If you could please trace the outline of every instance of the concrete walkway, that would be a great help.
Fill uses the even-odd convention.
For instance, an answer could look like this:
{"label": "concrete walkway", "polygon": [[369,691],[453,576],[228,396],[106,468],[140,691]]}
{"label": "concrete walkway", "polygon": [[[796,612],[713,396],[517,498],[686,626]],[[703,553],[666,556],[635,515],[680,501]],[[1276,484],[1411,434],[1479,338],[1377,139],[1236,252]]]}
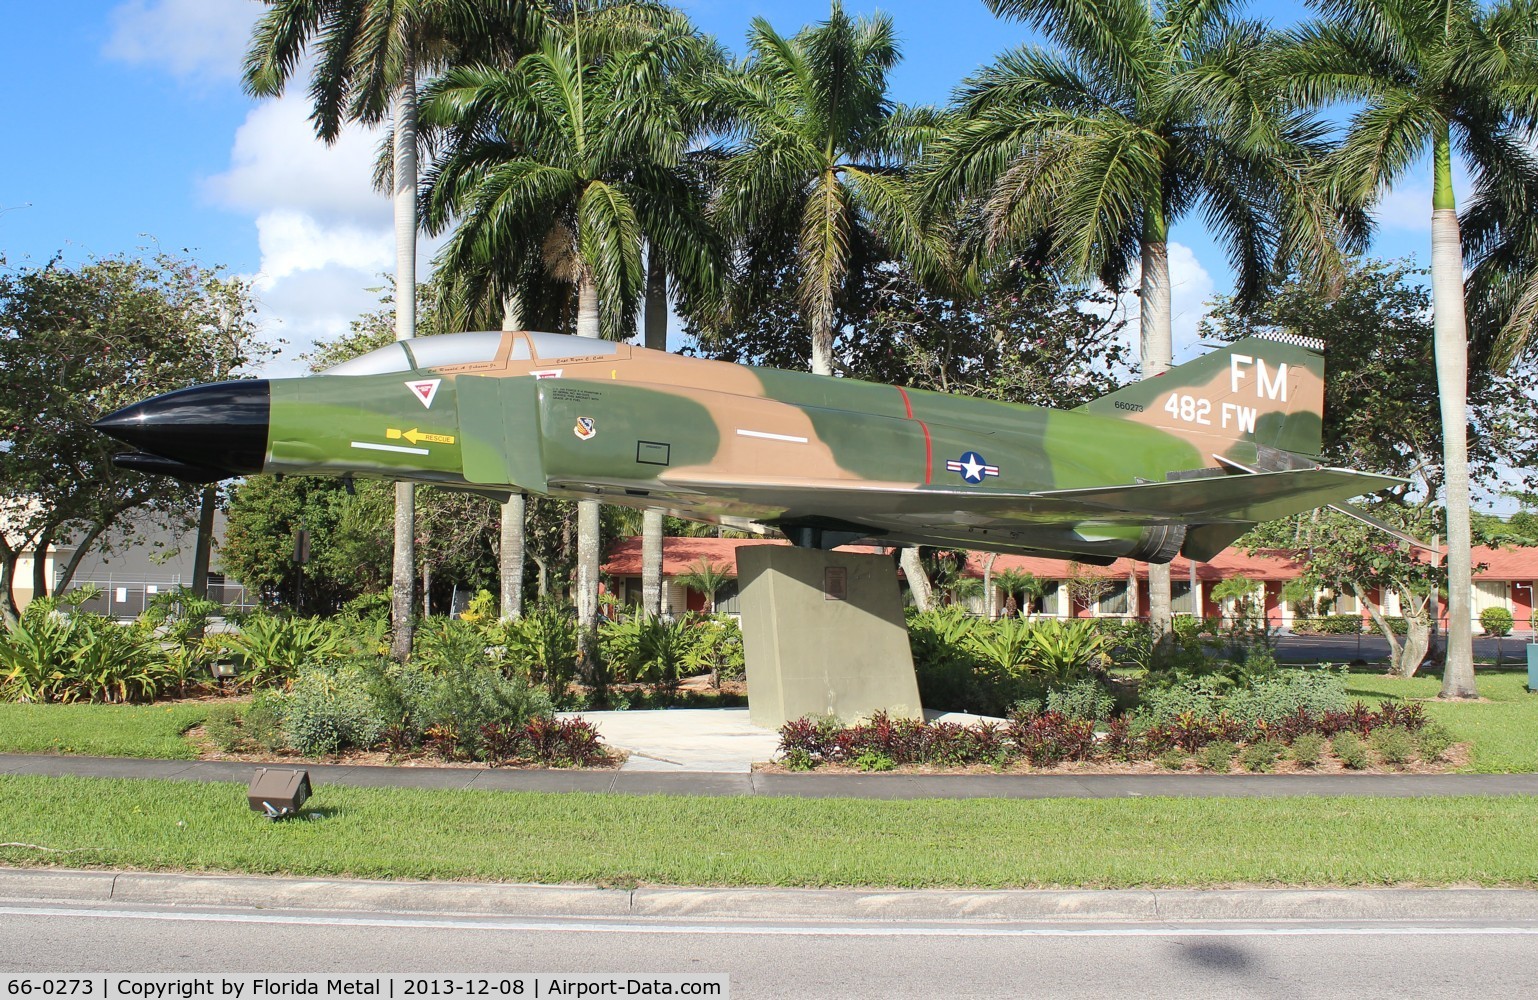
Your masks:
{"label": "concrete walkway", "polygon": [[[529,770],[469,767],[370,766],[313,764],[304,766],[317,788],[327,785],[504,791],[567,792],[881,799],[1040,798],[1365,796],[1388,797],[1538,795],[1538,774],[1490,775],[1447,774],[1437,775],[1219,775],[1185,774],[1111,775],[978,774],[957,775],[673,772],[645,770]],[[102,758],[43,755],[0,755],[0,775],[80,776],[247,783],[256,765],[238,762]]]}

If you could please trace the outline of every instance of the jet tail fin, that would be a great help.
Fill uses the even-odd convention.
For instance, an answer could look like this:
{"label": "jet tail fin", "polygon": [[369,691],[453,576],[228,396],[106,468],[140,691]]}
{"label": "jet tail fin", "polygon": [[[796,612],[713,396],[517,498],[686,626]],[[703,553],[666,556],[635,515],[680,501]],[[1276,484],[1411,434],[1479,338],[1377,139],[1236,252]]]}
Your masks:
{"label": "jet tail fin", "polygon": [[1140,381],[1085,404],[1081,410],[1154,426],[1191,440],[1205,454],[1255,455],[1254,449],[1267,448],[1314,457],[1321,451],[1324,386],[1324,344],[1317,339],[1287,334],[1264,334],[1249,337],[1172,369],[1162,375]]}

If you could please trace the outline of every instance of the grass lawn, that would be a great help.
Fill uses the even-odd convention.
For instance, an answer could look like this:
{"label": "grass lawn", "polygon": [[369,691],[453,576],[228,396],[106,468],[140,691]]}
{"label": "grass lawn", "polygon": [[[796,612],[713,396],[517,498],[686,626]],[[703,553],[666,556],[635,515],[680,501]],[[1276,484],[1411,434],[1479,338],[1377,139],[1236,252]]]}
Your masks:
{"label": "grass lawn", "polygon": [[1207,799],[878,801],[511,793],[320,787],[310,803],[320,818],[272,823],[246,810],[243,785],[0,775],[0,839],[78,851],[66,854],[0,847],[0,864],[275,873],[279,874],[629,885],[996,887],[1067,886],[1099,887],[1257,885],[1538,885],[1538,853],[1531,849],[1538,797],[1394,799]]}
{"label": "grass lawn", "polygon": [[1370,703],[1393,699],[1425,699],[1427,714],[1445,723],[1460,739],[1473,742],[1473,757],[1469,770],[1486,773],[1538,772],[1538,695],[1527,692],[1525,667],[1519,671],[1482,668],[1477,673],[1476,682],[1480,695],[1489,701],[1473,703],[1439,703],[1434,700],[1442,684],[1439,675],[1402,679],[1378,673],[1351,673],[1347,693]]}
{"label": "grass lawn", "polygon": [[208,705],[200,703],[133,705],[35,705],[0,703],[0,752],[23,753],[63,753],[80,755],[191,759],[197,755],[181,734],[207,717]]}

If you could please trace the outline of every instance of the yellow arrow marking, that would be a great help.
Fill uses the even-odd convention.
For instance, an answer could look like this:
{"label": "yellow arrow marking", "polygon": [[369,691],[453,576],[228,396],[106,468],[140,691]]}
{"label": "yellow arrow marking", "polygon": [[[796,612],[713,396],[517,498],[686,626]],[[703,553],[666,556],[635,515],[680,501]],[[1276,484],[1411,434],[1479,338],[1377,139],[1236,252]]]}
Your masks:
{"label": "yellow arrow marking", "polygon": [[446,444],[451,445],[455,443],[456,438],[452,435],[419,432],[417,428],[404,431],[394,428],[387,428],[386,437],[391,440],[403,438],[413,444],[422,442]]}

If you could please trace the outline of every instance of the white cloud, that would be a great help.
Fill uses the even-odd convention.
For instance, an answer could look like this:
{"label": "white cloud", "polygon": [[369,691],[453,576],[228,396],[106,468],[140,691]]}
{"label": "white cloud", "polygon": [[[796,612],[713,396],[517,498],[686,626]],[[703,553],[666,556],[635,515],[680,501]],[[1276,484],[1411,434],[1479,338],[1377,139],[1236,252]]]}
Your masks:
{"label": "white cloud", "polygon": [[1422,233],[1429,233],[1431,228],[1432,194],[1430,187],[1416,183],[1406,183],[1391,189],[1376,203],[1371,213],[1378,227],[1385,230],[1395,230]]}
{"label": "white cloud", "polygon": [[109,12],[112,32],[103,47],[103,55],[129,64],[157,66],[180,79],[235,80],[240,74],[251,30],[263,7],[251,0],[129,0]]}
{"label": "white cloud", "polygon": [[374,273],[390,269],[395,261],[393,231],[389,226],[364,227],[344,223],[325,226],[306,213],[288,207],[262,213],[256,220],[262,263],[257,282],[259,288],[268,288],[298,273],[338,266],[348,270]]}
{"label": "white cloud", "polygon": [[205,181],[205,194],[226,207],[257,212],[279,207],[296,209],[329,223],[390,225],[391,207],[389,200],[372,188],[372,177],[380,131],[353,126],[345,127],[335,143],[328,145],[317,139],[309,119],[310,103],[297,93],[256,106],[236,132],[229,170]]}
{"label": "white cloud", "polygon": [[[1173,362],[1181,365],[1202,353],[1198,331],[1215,291],[1212,277],[1189,247],[1177,242],[1167,243],[1171,291]],[[1140,300],[1135,292],[1141,279],[1140,267],[1134,267],[1128,278],[1128,291],[1118,298],[1116,307],[1127,320],[1125,331],[1133,357],[1140,358]]]}

